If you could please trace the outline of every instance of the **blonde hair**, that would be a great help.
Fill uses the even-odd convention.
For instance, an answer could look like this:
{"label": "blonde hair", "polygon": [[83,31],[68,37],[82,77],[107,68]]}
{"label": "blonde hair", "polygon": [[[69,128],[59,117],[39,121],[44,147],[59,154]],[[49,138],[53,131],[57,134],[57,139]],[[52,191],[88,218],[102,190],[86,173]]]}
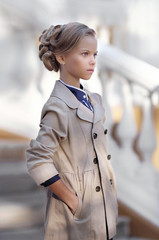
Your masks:
{"label": "blonde hair", "polygon": [[50,28],[43,31],[41,36],[39,38],[40,43],[39,48],[39,57],[42,61],[46,68],[50,71],[54,70],[56,73],[60,69],[60,65],[56,58],[56,54],[65,54],[71,51],[79,42],[84,36],[95,36],[95,31],[84,24],[76,22],[66,24],[62,25],[50,26]]}

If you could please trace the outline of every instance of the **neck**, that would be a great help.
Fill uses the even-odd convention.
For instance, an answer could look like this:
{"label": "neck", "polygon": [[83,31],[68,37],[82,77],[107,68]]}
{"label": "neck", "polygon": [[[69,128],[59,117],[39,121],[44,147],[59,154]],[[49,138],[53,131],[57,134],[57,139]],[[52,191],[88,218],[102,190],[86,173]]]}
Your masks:
{"label": "neck", "polygon": [[60,78],[63,82],[67,84],[75,87],[80,88],[80,79],[76,79],[69,77],[63,76],[63,74],[60,74]]}

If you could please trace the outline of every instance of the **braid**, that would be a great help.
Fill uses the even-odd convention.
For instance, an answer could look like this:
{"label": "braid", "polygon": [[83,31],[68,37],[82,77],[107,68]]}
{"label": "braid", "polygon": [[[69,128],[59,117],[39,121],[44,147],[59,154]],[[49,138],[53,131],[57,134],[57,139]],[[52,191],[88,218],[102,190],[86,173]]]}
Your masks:
{"label": "braid", "polygon": [[56,48],[56,44],[58,40],[63,29],[63,26],[61,25],[57,25],[55,26],[51,26],[50,28],[43,31],[41,36],[39,38],[40,43],[39,48],[39,57],[47,69],[50,71],[55,70],[53,71],[58,72],[60,65],[56,59],[55,52]]}

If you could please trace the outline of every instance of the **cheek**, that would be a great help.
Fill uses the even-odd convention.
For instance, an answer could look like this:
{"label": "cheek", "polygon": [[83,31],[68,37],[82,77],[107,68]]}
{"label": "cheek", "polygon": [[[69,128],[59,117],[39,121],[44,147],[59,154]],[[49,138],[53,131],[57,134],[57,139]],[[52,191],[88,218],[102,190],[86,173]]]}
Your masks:
{"label": "cheek", "polygon": [[76,58],[74,61],[74,64],[77,66],[82,68],[85,67],[87,62],[85,58],[79,57],[80,58]]}
{"label": "cheek", "polygon": [[80,56],[77,57],[76,55],[75,57],[73,57],[67,61],[68,66],[67,64],[68,67],[69,65],[69,69],[76,71],[77,69],[76,70],[77,66],[79,69],[81,67],[82,68],[86,65],[85,60],[85,59]]}
{"label": "cheek", "polygon": [[80,57],[76,57],[72,59],[72,63],[74,64],[78,64],[78,66],[81,62],[81,58]]}
{"label": "cheek", "polygon": [[67,62],[70,67],[73,66],[77,65],[78,63],[78,62],[77,58],[73,57],[75,58],[72,58]]}

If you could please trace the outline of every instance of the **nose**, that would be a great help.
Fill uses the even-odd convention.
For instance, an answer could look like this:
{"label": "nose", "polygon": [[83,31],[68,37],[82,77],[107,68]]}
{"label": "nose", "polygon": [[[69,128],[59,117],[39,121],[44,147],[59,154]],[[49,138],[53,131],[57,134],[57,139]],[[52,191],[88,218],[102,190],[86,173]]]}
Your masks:
{"label": "nose", "polygon": [[96,60],[94,56],[91,56],[90,63],[90,65],[95,65],[96,64]]}

